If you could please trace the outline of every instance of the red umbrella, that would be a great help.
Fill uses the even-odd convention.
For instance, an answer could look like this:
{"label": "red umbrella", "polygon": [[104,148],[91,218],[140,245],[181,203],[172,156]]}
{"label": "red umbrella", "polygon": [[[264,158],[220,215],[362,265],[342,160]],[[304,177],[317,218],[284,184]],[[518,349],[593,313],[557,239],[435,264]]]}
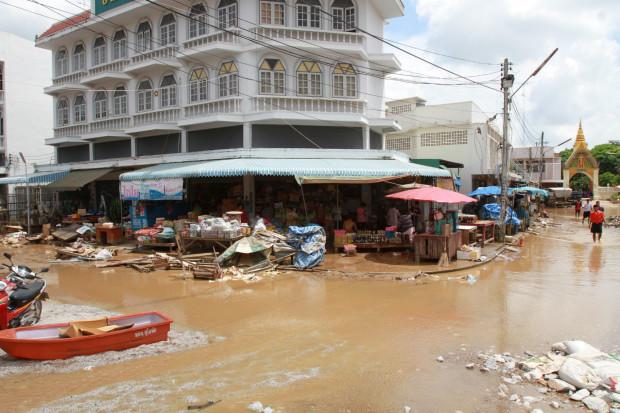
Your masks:
{"label": "red umbrella", "polygon": [[452,204],[457,203],[462,203],[477,202],[477,200],[475,199],[460,193],[436,187],[428,187],[424,188],[411,189],[386,196],[392,198],[409,200],[428,201],[443,203],[448,203]]}
{"label": "red umbrella", "polygon": [[613,188],[615,189],[620,189],[620,185],[618,185]]}

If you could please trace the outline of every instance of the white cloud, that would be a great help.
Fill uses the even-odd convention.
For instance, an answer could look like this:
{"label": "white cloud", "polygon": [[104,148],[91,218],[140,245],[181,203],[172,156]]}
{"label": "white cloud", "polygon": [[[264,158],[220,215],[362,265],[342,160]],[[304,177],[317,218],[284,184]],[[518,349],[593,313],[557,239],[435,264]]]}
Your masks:
{"label": "white cloud", "polygon": [[[492,79],[472,76],[497,70],[495,87],[499,89],[499,70],[504,58],[510,58],[517,88],[557,46],[559,51],[536,77],[531,78],[514,98],[515,107],[523,116],[530,132],[524,134],[514,110],[512,116],[514,132],[512,139],[514,146],[529,145],[544,131],[546,141],[553,145],[576,136],[579,120],[582,119],[585,135],[590,147],[615,139],[620,139],[620,123],[615,114],[620,104],[620,76],[620,47],[619,42],[620,2],[613,0],[586,2],[574,0],[521,0],[516,2],[504,0],[418,0],[415,7],[406,8],[406,19],[426,21],[427,29],[424,33],[408,39],[406,44],[447,55],[496,64],[491,66],[470,63],[412,50],[415,54],[462,75],[470,76],[474,79]],[[387,82],[386,94],[387,99],[421,96],[432,104],[472,100],[490,115],[502,111],[502,94],[480,87],[465,87],[418,85],[405,85],[399,82]],[[445,77],[450,75],[401,52],[397,52],[405,70]]]}

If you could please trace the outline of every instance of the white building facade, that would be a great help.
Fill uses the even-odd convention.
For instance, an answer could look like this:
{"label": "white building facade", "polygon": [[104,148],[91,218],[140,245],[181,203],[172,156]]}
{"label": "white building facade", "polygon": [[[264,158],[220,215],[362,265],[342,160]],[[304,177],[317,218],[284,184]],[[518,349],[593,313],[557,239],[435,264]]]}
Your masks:
{"label": "white building facade", "polygon": [[531,183],[538,187],[539,181],[542,188],[559,187],[563,183],[562,174],[562,159],[554,153],[554,147],[547,146],[543,146],[542,155],[542,164],[541,161],[541,151],[539,146],[536,147],[521,147],[512,149],[512,159],[513,163],[520,165],[525,175],[523,178],[525,182]]}
{"label": "white building facade", "polygon": [[472,101],[434,105],[427,105],[425,100],[417,97],[407,99],[387,102],[386,116],[398,121],[402,128],[400,132],[389,133],[386,137],[386,149],[401,151],[413,159],[423,159],[436,158],[465,165],[460,171],[461,192],[468,193],[480,186],[490,185],[498,165],[501,161],[500,145],[502,137],[498,128],[490,118]]}
{"label": "white building facade", "polygon": [[403,15],[404,7],[400,0],[257,0],[159,1],[155,4],[128,0],[107,1],[93,0],[90,11],[52,27],[36,39],[37,46],[52,51],[54,68],[52,84],[44,90],[53,97],[54,119],[53,135],[45,141],[56,149],[58,168],[91,168],[150,165],[171,160],[196,160],[201,154],[220,150],[280,148],[383,149],[384,132],[398,129],[393,122],[382,117],[383,76],[399,69],[400,64],[393,54],[384,53],[381,42],[362,31],[381,35],[386,19]]}
{"label": "white building facade", "polygon": [[[43,93],[43,86],[48,84],[51,73],[50,51],[35,48],[34,42],[6,32],[0,32],[0,176],[13,175],[33,171],[36,165],[53,163],[53,149],[44,144],[44,139],[53,133],[52,114],[52,98]],[[25,157],[26,165],[20,157],[20,152]]]}

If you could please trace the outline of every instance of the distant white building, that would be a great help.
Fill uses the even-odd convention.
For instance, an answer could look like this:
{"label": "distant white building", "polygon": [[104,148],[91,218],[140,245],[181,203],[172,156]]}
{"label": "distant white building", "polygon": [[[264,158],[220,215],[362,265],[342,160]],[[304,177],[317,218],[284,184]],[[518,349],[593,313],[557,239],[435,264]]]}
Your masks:
{"label": "distant white building", "polygon": [[465,165],[460,171],[461,193],[468,193],[479,186],[494,185],[496,167],[501,161],[500,144],[502,136],[498,128],[484,112],[472,101],[434,105],[426,105],[426,101],[418,97],[411,98],[387,102],[386,117],[398,120],[403,131],[386,134],[386,148],[403,152],[413,159],[423,159],[436,158]]}
{"label": "distant white building", "polygon": [[540,147],[529,147],[513,148],[512,153],[512,159],[514,163],[520,165],[523,170],[524,176],[524,181],[538,184],[539,179],[543,188],[556,187],[561,186],[562,182],[562,159],[554,153],[554,147],[548,146],[543,146],[543,159],[541,165],[540,156]]}
{"label": "distant white building", "polygon": [[53,131],[53,116],[52,98],[42,92],[51,77],[51,52],[35,47],[34,42],[5,32],[0,32],[0,176],[15,175],[27,172],[19,154],[22,153],[27,163],[28,172],[33,172],[35,165],[54,163],[54,151],[43,142]]}

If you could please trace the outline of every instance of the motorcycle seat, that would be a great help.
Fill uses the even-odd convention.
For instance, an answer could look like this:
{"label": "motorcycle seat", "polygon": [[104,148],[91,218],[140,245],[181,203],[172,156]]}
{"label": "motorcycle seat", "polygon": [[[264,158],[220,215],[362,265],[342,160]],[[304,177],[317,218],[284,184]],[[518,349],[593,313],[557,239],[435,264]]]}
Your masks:
{"label": "motorcycle seat", "polygon": [[44,286],[44,282],[41,280],[36,280],[31,283],[25,286],[17,288],[10,296],[10,301],[13,306],[16,307],[24,305],[36,297]]}

